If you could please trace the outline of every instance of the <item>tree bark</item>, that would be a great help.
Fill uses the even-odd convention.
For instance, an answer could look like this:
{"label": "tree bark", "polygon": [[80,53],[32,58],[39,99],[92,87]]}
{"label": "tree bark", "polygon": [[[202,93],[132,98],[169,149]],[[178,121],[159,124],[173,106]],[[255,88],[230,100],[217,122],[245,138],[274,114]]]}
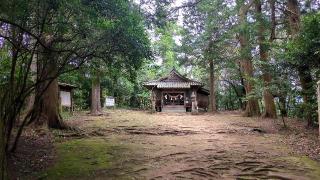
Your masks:
{"label": "tree bark", "polygon": [[245,86],[246,94],[248,98],[245,111],[243,115],[248,117],[255,116],[260,116],[260,113],[259,104],[257,99],[251,95],[253,93],[254,89],[254,85],[251,79],[253,78],[253,69],[252,60],[250,49],[248,42],[249,36],[248,38],[249,33],[246,28],[246,24],[247,10],[245,6],[243,5],[240,9],[239,15],[240,23],[243,27],[240,31],[239,36],[240,45],[241,51],[241,56],[242,60],[240,62],[245,82]]}
{"label": "tree bark", "polygon": [[216,113],[217,109],[216,108],[215,88],[215,83],[214,68],[214,64],[213,60],[210,60],[209,64],[210,82],[210,101],[209,112],[214,113]]}
{"label": "tree bark", "polygon": [[[315,92],[309,92],[312,91],[312,77],[310,68],[308,64],[303,64],[303,63],[297,66],[298,74],[302,90],[304,107],[305,105],[304,112],[306,113],[305,118],[308,122],[308,126],[313,126],[314,124],[313,120],[312,119],[312,114],[311,110],[307,106],[312,103],[312,94]],[[287,0],[288,17],[289,25],[289,33],[291,36],[292,40],[296,39],[300,30],[300,15],[301,15],[298,2],[297,0]]]}
{"label": "tree bark", "polygon": [[[66,125],[63,122],[62,118],[60,114],[60,103],[58,82],[57,77],[58,75],[57,58],[54,53],[47,49],[44,49],[41,56],[38,60],[37,70],[38,78],[41,82],[36,88],[35,104],[37,104],[37,108],[40,113],[38,116],[35,125],[40,126],[46,125],[50,128],[65,129]],[[52,46],[52,39],[48,36],[45,41],[48,48]]]}
{"label": "tree bark", "polygon": [[91,114],[94,115],[100,115],[102,114],[101,109],[100,92],[100,79],[99,75],[96,74],[94,78],[92,80],[91,98]]}
{"label": "tree bark", "polygon": [[[34,84],[35,83],[37,79],[37,64],[38,54],[36,53],[34,53],[32,58],[31,67],[30,65],[31,80]],[[27,103],[26,112],[27,113],[32,110],[33,106],[34,106],[35,98],[35,93],[33,92],[32,91],[27,99]]]}
{"label": "tree bark", "polygon": [[6,136],[4,120],[1,119],[0,122],[0,154],[0,178],[1,180],[5,180],[8,179],[7,168],[7,163],[6,156],[7,158],[6,147]]}
{"label": "tree bark", "polygon": [[287,0],[288,17],[289,25],[289,34],[290,34],[292,39],[296,38],[297,35],[300,30],[300,12],[299,5],[297,0]]}
{"label": "tree bark", "polygon": [[[53,128],[62,129],[66,128],[65,124],[63,122],[62,118],[60,114],[60,100],[59,95],[58,82],[56,77],[48,76],[47,75],[45,82],[41,84],[39,88],[37,90],[38,95],[36,96],[38,103],[40,114],[36,122],[36,125],[39,126],[47,125],[49,128]],[[49,75],[55,71],[56,65],[52,64],[46,67],[48,72],[49,71],[50,71]],[[54,78],[53,80],[49,78],[50,77]]]}
{"label": "tree bark", "polygon": [[313,101],[312,94],[315,92],[311,92],[312,90],[312,82],[313,82],[311,74],[309,65],[305,64],[305,65],[298,67],[298,74],[299,76],[302,89],[302,94],[304,106],[305,119],[306,119],[308,123],[307,126],[310,127],[314,125],[313,119],[312,116],[312,108],[308,105],[315,101]]}
{"label": "tree bark", "polygon": [[243,102],[243,97],[245,97],[246,93],[245,85],[244,81],[244,77],[242,71],[241,62],[238,62],[239,68],[238,67],[239,73],[239,75],[241,84],[241,88],[239,92],[240,92],[239,95],[239,100],[242,112],[243,110],[244,112],[246,108],[246,104],[247,104],[244,100]]}
{"label": "tree bark", "polygon": [[60,114],[60,104],[59,91],[58,82],[56,78],[50,83],[50,84],[48,88],[45,92],[43,96],[44,100],[43,109],[43,115],[45,115],[47,117],[48,123],[49,128],[54,128],[61,129],[65,128],[65,126],[62,120],[62,118]]}
{"label": "tree bark", "polygon": [[[270,91],[270,84],[272,80],[272,78],[266,65],[264,65],[262,70],[263,72],[264,92],[263,91],[264,107],[264,111],[262,115],[262,117],[267,118],[277,118],[276,107],[274,101],[273,95]],[[260,0],[255,0],[256,12],[256,16],[258,24],[258,40],[259,48],[260,60],[266,63],[268,63],[268,47],[265,41],[266,41],[265,36],[264,38],[265,30],[262,14],[262,5]],[[274,32],[273,30],[270,32]]]}
{"label": "tree bark", "polygon": [[317,84],[317,95],[318,109],[318,122],[319,128],[318,126],[319,130],[319,140],[320,138],[320,81],[318,81]]}

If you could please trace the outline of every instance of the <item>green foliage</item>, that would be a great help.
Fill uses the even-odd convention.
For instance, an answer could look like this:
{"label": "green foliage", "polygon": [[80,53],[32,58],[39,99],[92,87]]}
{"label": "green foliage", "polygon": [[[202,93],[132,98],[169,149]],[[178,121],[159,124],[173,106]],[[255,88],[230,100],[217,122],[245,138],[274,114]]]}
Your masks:
{"label": "green foliage", "polygon": [[[320,61],[320,54],[319,56],[320,48],[320,33],[318,30],[320,27],[320,12],[314,13],[313,12],[303,16],[301,24],[301,30],[296,38],[291,39],[286,45],[287,51],[285,55],[286,61],[283,63],[297,71],[300,71],[300,78],[308,78],[310,82],[307,82],[305,86],[309,88],[305,90],[299,90],[298,96],[302,97],[304,96],[308,98],[309,102],[298,103],[296,107],[298,112],[300,112],[296,115],[302,118],[310,119],[315,122],[317,121],[317,114],[316,91],[316,82],[320,79],[319,75]],[[305,71],[310,71],[311,77],[306,76]]]}

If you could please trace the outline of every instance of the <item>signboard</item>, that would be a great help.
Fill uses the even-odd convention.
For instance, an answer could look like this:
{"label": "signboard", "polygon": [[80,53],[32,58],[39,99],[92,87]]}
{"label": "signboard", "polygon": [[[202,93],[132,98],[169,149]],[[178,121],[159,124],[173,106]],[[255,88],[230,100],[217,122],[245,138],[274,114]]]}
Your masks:
{"label": "signboard", "polygon": [[115,106],[115,101],[114,97],[110,96],[108,96],[107,98],[106,96],[105,106],[107,107],[111,107]]}
{"label": "signboard", "polygon": [[71,93],[66,91],[60,91],[60,95],[61,103],[62,106],[71,107]]}

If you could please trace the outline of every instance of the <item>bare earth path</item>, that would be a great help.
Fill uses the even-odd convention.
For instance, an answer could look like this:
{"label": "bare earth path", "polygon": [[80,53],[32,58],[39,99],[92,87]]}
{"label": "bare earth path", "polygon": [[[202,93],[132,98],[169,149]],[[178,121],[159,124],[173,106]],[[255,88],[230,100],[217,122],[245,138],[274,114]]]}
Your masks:
{"label": "bare earth path", "polygon": [[273,131],[260,132],[261,128],[257,120],[241,117],[235,114],[203,115],[179,114],[168,114],[162,113],[150,114],[146,112],[121,110],[108,111],[108,115],[99,117],[82,116],[82,120],[75,120],[74,123],[87,131],[90,136],[84,138],[107,141],[117,144],[118,149],[115,153],[110,167],[103,169],[96,170],[92,176],[96,179],[300,179],[320,179],[319,169],[320,165],[306,157],[301,157],[292,153],[286,146],[280,143],[281,135],[271,132]]}

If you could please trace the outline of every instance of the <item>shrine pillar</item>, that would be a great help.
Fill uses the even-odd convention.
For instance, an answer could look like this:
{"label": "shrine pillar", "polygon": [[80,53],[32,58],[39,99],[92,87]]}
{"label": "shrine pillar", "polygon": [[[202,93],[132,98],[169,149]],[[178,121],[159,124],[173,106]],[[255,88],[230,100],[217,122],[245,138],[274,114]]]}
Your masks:
{"label": "shrine pillar", "polygon": [[151,111],[152,113],[156,112],[156,95],[154,90],[152,90],[151,93],[151,104],[152,108],[151,106]]}
{"label": "shrine pillar", "polygon": [[192,105],[192,113],[198,113],[197,97],[197,92],[194,90],[193,89],[191,97]]}

